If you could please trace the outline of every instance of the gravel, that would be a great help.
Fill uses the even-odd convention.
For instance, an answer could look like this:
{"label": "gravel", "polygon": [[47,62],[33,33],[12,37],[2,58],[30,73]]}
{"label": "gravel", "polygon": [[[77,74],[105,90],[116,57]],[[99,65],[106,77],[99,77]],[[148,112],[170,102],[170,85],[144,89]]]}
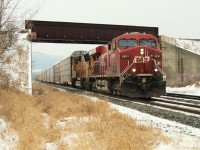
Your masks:
{"label": "gravel", "polygon": [[53,85],[56,86],[58,88],[63,88],[68,91],[75,92],[79,94],[85,94],[89,96],[94,96],[99,98],[100,99],[104,99],[114,104],[137,110],[141,112],[145,113],[158,117],[166,119],[173,121],[179,122],[179,123],[183,124],[200,129],[200,117],[189,115],[188,115],[184,113],[176,112],[164,109],[157,108],[146,105],[135,103],[132,101],[125,101],[119,100],[123,98],[111,98],[102,94],[89,92],[84,91],[80,89],[76,89],[69,87],[65,87],[57,85]]}
{"label": "gravel", "polygon": [[118,105],[124,106],[128,108],[134,109],[139,111],[145,113],[158,117],[166,119],[173,121],[174,121],[187,125],[197,128],[200,128],[200,118],[195,116],[187,115],[183,113],[178,112],[174,112],[169,110],[162,109],[149,106],[140,104],[137,104],[133,102],[127,101],[121,101],[114,99],[109,99],[109,102],[111,102]]}

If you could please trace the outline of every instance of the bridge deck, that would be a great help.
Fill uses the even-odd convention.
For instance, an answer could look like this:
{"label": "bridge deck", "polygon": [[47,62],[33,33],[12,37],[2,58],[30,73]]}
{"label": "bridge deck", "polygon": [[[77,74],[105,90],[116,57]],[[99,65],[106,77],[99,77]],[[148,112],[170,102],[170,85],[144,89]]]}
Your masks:
{"label": "bridge deck", "polygon": [[70,43],[91,44],[104,44],[111,40],[115,37],[128,32],[133,32],[148,33],[154,35],[158,37],[158,27],[154,27],[134,26],[117,25],[97,24],[82,23],[64,22],[56,22],[44,21],[28,20],[27,19],[25,28],[27,29],[31,29],[31,33],[32,41],[34,42],[38,42],[59,43]]}

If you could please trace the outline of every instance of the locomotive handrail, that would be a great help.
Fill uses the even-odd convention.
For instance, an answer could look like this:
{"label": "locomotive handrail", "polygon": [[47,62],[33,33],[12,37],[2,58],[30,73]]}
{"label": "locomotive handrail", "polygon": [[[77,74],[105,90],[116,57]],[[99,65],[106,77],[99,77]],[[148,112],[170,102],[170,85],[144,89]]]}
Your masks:
{"label": "locomotive handrail", "polygon": [[[130,66],[131,68],[134,63],[134,59],[131,65],[127,65],[127,66],[124,70],[120,75],[120,86],[122,82],[122,78],[125,73],[130,69]],[[128,64],[129,64],[129,63],[128,62]]]}
{"label": "locomotive handrail", "polygon": [[166,81],[166,75],[162,69],[157,65],[159,64],[156,64],[156,60],[155,59],[151,59],[153,60],[155,65],[159,71],[160,71],[163,76],[163,80]]}

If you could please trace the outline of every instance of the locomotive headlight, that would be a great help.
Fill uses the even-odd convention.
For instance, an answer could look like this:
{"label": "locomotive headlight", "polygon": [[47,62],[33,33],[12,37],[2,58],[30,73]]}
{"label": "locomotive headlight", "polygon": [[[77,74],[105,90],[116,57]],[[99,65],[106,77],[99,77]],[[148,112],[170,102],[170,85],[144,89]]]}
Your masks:
{"label": "locomotive headlight", "polygon": [[158,72],[158,69],[156,68],[153,70],[156,72]]}
{"label": "locomotive headlight", "polygon": [[136,69],[134,68],[133,67],[132,72],[136,72]]}
{"label": "locomotive headlight", "polygon": [[141,48],[140,50],[140,54],[143,55],[144,53],[144,48]]}

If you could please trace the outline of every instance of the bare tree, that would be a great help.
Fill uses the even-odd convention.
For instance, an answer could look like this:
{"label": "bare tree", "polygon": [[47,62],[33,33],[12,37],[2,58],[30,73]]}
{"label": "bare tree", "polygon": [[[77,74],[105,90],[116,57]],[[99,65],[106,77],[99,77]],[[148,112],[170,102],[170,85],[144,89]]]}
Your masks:
{"label": "bare tree", "polygon": [[[34,9],[27,8],[27,10],[22,11],[24,12],[20,12],[20,10],[21,9],[19,5],[21,1],[22,0],[0,0],[0,55],[4,52],[6,48],[11,46],[14,40],[13,39],[17,36],[14,36],[19,30],[25,26],[25,19],[29,20],[35,16],[41,8],[43,4],[44,0],[41,1],[41,0],[32,6]],[[21,13],[20,15],[19,12]]]}
{"label": "bare tree", "polygon": [[[5,28],[3,27],[7,26],[5,25],[11,23],[16,22],[15,20],[17,19],[16,12],[18,6],[20,2],[20,0],[0,0],[0,28],[1,30]],[[13,30],[17,29],[15,28],[11,29]]]}
{"label": "bare tree", "polygon": [[[19,4],[20,0],[0,0],[0,58],[1,58],[3,53],[4,53],[7,48],[11,46],[13,42],[14,36],[15,33],[18,28],[16,22],[15,23],[16,16],[14,15],[17,7]],[[4,59],[3,60],[1,59],[0,62],[2,66]]]}
{"label": "bare tree", "polygon": [[[25,19],[31,20],[30,19],[35,15],[36,15],[41,8],[42,7],[42,3],[41,2],[36,5],[33,6],[34,10],[29,8],[26,10],[23,9],[23,12],[20,12],[21,8],[20,7],[20,2],[23,0],[0,0],[0,68],[3,65],[7,62],[9,62],[9,58],[4,59],[4,53],[12,47],[13,49],[15,44],[18,39],[18,35],[21,28],[22,29],[25,25]],[[0,75],[2,71],[1,68],[0,69]],[[1,79],[1,75],[0,77]]]}

